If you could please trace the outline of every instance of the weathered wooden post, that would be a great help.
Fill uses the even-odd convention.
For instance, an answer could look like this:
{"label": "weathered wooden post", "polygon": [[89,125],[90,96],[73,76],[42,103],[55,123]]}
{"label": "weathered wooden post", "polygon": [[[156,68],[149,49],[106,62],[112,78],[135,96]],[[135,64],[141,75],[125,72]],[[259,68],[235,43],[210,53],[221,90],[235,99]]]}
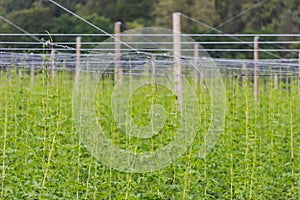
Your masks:
{"label": "weathered wooden post", "polygon": [[22,73],[21,69],[19,69],[17,70],[18,74],[18,77],[21,78],[22,77]]}
{"label": "weathered wooden post", "polygon": [[274,88],[277,89],[278,87],[278,75],[276,72],[274,75]]}
{"label": "weathered wooden post", "polygon": [[119,81],[120,77],[120,65],[121,45],[121,40],[120,36],[121,28],[121,22],[116,22],[114,25],[114,31],[115,35],[114,42],[115,55],[114,60],[114,79],[116,83]]}
{"label": "weathered wooden post", "polygon": [[242,68],[242,87],[245,88],[247,83],[246,84],[247,80],[247,74],[248,76],[247,70],[246,63],[243,63]]}
{"label": "weathered wooden post", "polygon": [[31,82],[33,83],[35,79],[35,67],[34,63],[31,63],[30,76]]}
{"label": "weathered wooden post", "polygon": [[80,56],[81,52],[80,50],[81,48],[81,38],[79,35],[76,39],[76,56],[75,71],[76,71],[75,75],[75,79],[76,81],[79,76],[80,72],[80,61],[81,63],[80,59],[81,55]]}
{"label": "weathered wooden post", "polygon": [[76,39],[76,71],[77,73],[80,69],[81,59],[81,38],[79,35]]}
{"label": "weathered wooden post", "polygon": [[258,43],[259,37],[257,36],[255,36],[254,41],[254,101],[258,101],[258,63],[259,55],[258,50],[259,46]]}
{"label": "weathered wooden post", "polygon": [[10,79],[11,73],[11,65],[9,64],[7,65],[8,71],[8,73],[7,78]]}
{"label": "weathered wooden post", "polygon": [[52,81],[54,81],[55,71],[55,49],[52,47],[50,58],[51,64],[51,69]]}
{"label": "weathered wooden post", "polygon": [[198,50],[199,51],[198,43],[195,43],[194,46],[194,83],[196,87],[198,84],[198,72],[199,74],[198,70],[198,66],[199,54]]}
{"label": "weathered wooden post", "polygon": [[156,59],[156,55],[154,54],[152,55],[151,56],[151,67],[152,65],[151,71],[151,75],[153,81],[155,78],[155,72],[156,74],[155,69]]}
{"label": "weathered wooden post", "polygon": [[176,87],[175,89],[177,97],[178,110],[181,111],[182,109],[182,81],[181,62],[181,28],[180,17],[181,13],[179,12],[175,12],[177,13],[173,13],[173,41],[174,61],[174,78]]}
{"label": "weathered wooden post", "polygon": [[298,68],[299,72],[298,73],[298,88],[300,93],[300,50],[298,53],[298,66],[299,64]]}

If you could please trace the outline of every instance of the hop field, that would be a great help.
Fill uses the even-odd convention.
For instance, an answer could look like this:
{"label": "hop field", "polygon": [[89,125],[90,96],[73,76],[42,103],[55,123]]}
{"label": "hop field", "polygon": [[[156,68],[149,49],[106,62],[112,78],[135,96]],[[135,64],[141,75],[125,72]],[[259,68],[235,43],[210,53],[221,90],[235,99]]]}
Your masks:
{"label": "hop field", "polygon": [[[226,89],[226,110],[225,127],[216,145],[205,158],[198,157],[200,147],[204,142],[211,118],[210,94],[203,81],[199,81],[194,87],[200,107],[200,119],[195,139],[183,156],[163,169],[147,173],[127,173],[118,171],[99,162],[81,142],[78,126],[73,116],[72,103],[75,75],[71,72],[58,72],[53,80],[46,71],[38,75],[33,82],[28,75],[18,77],[17,73],[1,71],[0,100],[0,130],[1,199],[300,199],[300,98],[296,79],[292,79],[288,82],[279,81],[277,88],[270,77],[260,79],[259,101],[253,102],[253,84],[250,78],[244,83],[238,78],[227,77],[223,79]],[[160,133],[148,139],[139,139],[127,136],[114,120],[110,106],[114,85],[110,78],[99,81],[96,93],[96,107],[99,125],[113,144],[123,149],[140,152],[157,150],[170,142],[178,127],[179,114],[175,106],[176,96],[166,89],[161,87],[145,86],[134,93],[131,101],[133,122],[140,125],[146,125],[149,121],[148,113],[151,103],[161,104],[165,108],[167,120]]]}

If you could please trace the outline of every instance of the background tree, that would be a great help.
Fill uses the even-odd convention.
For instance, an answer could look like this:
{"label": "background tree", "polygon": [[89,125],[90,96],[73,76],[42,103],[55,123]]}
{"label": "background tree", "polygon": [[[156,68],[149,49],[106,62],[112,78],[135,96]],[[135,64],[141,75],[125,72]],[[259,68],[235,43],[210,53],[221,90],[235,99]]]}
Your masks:
{"label": "background tree", "polygon": [[[217,26],[248,9],[252,10],[217,28],[227,33],[300,33],[300,11],[299,0],[242,0],[238,1],[230,0],[126,0],[55,0],[60,4],[89,20],[96,25],[111,33],[113,29],[114,22],[119,21],[123,22],[122,30],[151,26],[156,26],[168,28],[172,28],[172,12],[181,12],[184,14],[211,26]],[[0,14],[31,33],[44,33],[47,31],[51,33],[102,33],[93,28],[46,0],[0,0]],[[202,33],[210,29],[200,25],[182,17],[182,32],[187,33]],[[0,27],[0,33],[19,33],[20,31],[7,23],[1,22]],[[18,37],[3,37],[2,40],[16,41],[17,39],[21,41],[33,41],[30,37],[22,38]],[[105,38],[84,38],[87,40],[100,41]],[[299,38],[290,37],[286,38],[279,39],[299,40]],[[281,48],[290,48],[293,46],[282,44]],[[224,57],[219,51],[216,56]],[[275,40],[278,38],[264,38],[270,40]],[[242,58],[241,54],[233,56]],[[262,4],[252,9],[250,9],[260,3]],[[72,38],[63,38],[66,40],[72,40]],[[201,38],[195,38],[196,40],[201,41]],[[217,41],[217,38],[211,38],[212,40]],[[243,48],[243,46],[235,46],[238,48]],[[298,48],[297,45],[292,47]]]}
{"label": "background tree", "polygon": [[[219,20],[217,22],[218,26],[219,25],[235,16],[236,16],[241,12],[242,12],[243,1],[237,1],[233,2],[232,0],[216,0],[216,10],[219,16]],[[221,30],[227,33],[233,33],[242,32],[245,27],[245,23],[242,21],[240,17],[237,17],[237,18],[227,23],[220,27]]]}
{"label": "background tree", "polygon": [[[14,11],[7,15],[8,20],[9,19],[16,24],[20,26],[29,32],[36,33],[44,32],[44,31],[49,29],[50,27],[51,15],[51,11],[49,8],[45,7],[35,7],[30,9],[20,10]],[[11,27],[7,30],[7,31],[11,30]]]}
{"label": "background tree", "polygon": [[97,13],[98,15],[103,16],[111,20],[112,22],[121,21],[129,26],[128,28],[133,28],[153,25],[154,19],[151,13],[153,7],[158,0],[151,1],[147,0],[100,0],[102,1],[96,0],[88,0],[86,5],[79,9],[79,14],[84,15],[89,15],[93,13]]}
{"label": "background tree", "polygon": [[[259,6],[251,11],[242,16],[243,23],[245,24],[244,30],[259,31],[263,29],[272,32],[276,31],[276,28],[281,19],[285,14],[291,5],[291,1],[271,0],[269,0]],[[260,1],[247,1],[243,4],[242,9],[245,10],[252,7]],[[287,22],[293,19],[289,19],[285,18],[286,22]]]}
{"label": "background tree", "polygon": [[[168,28],[172,28],[172,12],[180,12],[190,17],[194,18],[211,26],[214,26],[219,17],[218,13],[216,12],[215,5],[215,0],[200,0],[196,1],[190,0],[160,0],[155,6],[153,11],[153,15],[155,18],[155,25],[164,27]],[[190,33],[202,31],[208,28],[195,23],[191,23],[191,21],[184,18],[182,18],[182,30],[186,33]]]}
{"label": "background tree", "polygon": [[9,13],[18,10],[28,9],[32,7],[35,1],[36,2],[38,1],[34,0],[17,0],[19,1],[11,0],[0,0],[0,7],[2,7],[4,12],[7,13]]}

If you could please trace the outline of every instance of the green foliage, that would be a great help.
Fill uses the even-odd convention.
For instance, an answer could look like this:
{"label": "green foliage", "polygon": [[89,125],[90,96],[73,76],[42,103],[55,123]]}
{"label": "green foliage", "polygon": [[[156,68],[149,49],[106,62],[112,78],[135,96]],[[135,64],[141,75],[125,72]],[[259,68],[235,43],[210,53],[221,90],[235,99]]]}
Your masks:
{"label": "green foliage", "polygon": [[[51,12],[49,8],[45,7],[36,7],[32,8],[23,10],[19,10],[9,13],[7,17],[9,19],[16,24],[20,26],[24,29],[30,32],[37,33],[43,32],[48,29],[49,29],[50,25],[49,21],[51,20]],[[7,31],[11,30],[11,26]],[[14,30],[13,28],[13,32],[16,32],[15,28]]]}
{"label": "green foliage", "polygon": [[130,23],[134,22],[141,21],[143,26],[149,26],[153,25],[154,19],[151,13],[152,9],[156,4],[157,0],[154,1],[144,0],[106,0],[99,1],[95,0],[89,0],[79,11],[80,14],[85,15],[89,15],[93,13],[96,13],[105,17],[109,18],[112,22],[121,21],[126,24],[127,22]]}
{"label": "green foliage", "polygon": [[[229,33],[243,32],[249,30],[257,32],[266,29],[272,32],[283,33],[299,33],[299,21],[300,9],[297,0],[289,0],[285,1],[277,0],[270,0],[266,1],[260,5],[256,6],[260,1],[248,1],[216,0],[212,1],[206,0],[195,1],[187,0],[157,0],[153,1],[145,0],[100,0],[74,0],[58,0],[57,2],[69,9],[83,16],[92,16],[96,14],[104,17],[112,22],[121,21],[125,24],[125,28],[132,28],[144,26],[163,26],[171,28],[171,14],[178,11],[212,26],[218,25],[248,9],[251,9],[240,16],[237,16],[234,20],[219,27],[222,30]],[[43,32],[46,27],[54,21],[61,17],[67,23],[70,21],[64,15],[65,11],[47,1],[39,0],[21,0],[17,1],[7,0],[0,0],[0,13],[7,17],[17,24],[29,31],[38,32]],[[184,33],[192,33],[207,30],[207,27],[203,27],[187,20],[183,20],[182,26]],[[66,27],[64,30],[64,24],[59,24],[57,30],[70,31]],[[23,22],[20,16],[24,16]],[[26,20],[25,26],[22,24]],[[32,23],[32,27],[27,25]],[[14,30],[11,26],[10,29]]]}
{"label": "green foliage", "polygon": [[[220,24],[225,21],[229,19],[234,16],[238,15],[242,10],[243,1],[235,1],[234,4],[232,0],[216,0],[216,9],[220,17],[218,21],[218,24]],[[233,33],[242,32],[242,31],[245,27],[245,23],[240,19],[242,18],[237,18],[231,22],[227,23],[224,25],[220,27],[220,29],[227,33]]]}
{"label": "green foliage", "polygon": [[[260,6],[256,8],[250,12],[245,14],[242,18],[245,24],[245,28],[255,31],[259,31],[265,27],[278,33],[298,33],[300,29],[299,28],[299,20],[297,20],[300,14],[299,9],[294,9],[299,7],[297,1],[287,1],[273,0],[271,1],[267,1]],[[249,1],[243,4],[242,8],[243,10],[253,7],[257,2]]]}
{"label": "green foliage", "polygon": [[[199,0],[195,1],[187,0],[125,0],[57,0],[57,2],[76,13],[108,32],[112,34],[114,21],[122,21],[122,30],[154,26],[158,26],[172,29],[172,13],[178,11],[208,25],[204,26],[191,21],[183,16],[181,20],[182,33],[218,33],[212,30],[208,26],[213,26],[222,31],[228,33],[282,33],[287,34],[300,32],[300,9],[298,0],[268,0],[257,6],[261,1],[254,0],[250,1],[216,0]],[[48,1],[40,0],[20,0],[16,1],[8,0],[0,0],[0,14],[27,31],[31,33],[44,33],[48,31],[50,34],[55,33],[76,33],[80,34],[89,33],[102,33],[87,24],[86,24]],[[210,52],[214,57],[235,58],[251,58],[252,53],[248,52]],[[19,33],[19,30],[7,23],[0,23],[0,33]],[[31,37],[2,37],[4,41],[16,42],[17,41],[32,41]],[[249,48],[245,45],[241,44],[235,45],[219,45],[225,48]],[[287,58],[293,58],[297,55],[293,53],[280,53],[274,52],[279,56]],[[74,42],[72,38],[54,38],[54,42]],[[85,37],[84,40],[89,41],[102,41],[106,38]],[[281,44],[279,48],[297,48],[297,45]],[[299,40],[299,38],[291,37],[286,38],[280,37],[280,40]],[[262,52],[261,58],[271,58]],[[218,42],[219,38],[211,38]],[[272,45],[262,45],[266,47],[272,47]],[[9,45],[2,44],[1,47]]]}
{"label": "green foliage", "polygon": [[[195,1],[187,0],[178,0],[174,1],[166,0],[162,0],[157,3],[154,8],[153,13],[156,19],[156,23],[155,24],[159,26],[163,26],[167,28],[172,28],[172,12],[180,12],[207,24],[211,26],[215,25],[219,17],[214,5],[215,3],[214,1],[206,0]],[[207,30],[207,27],[200,26],[196,24],[194,24],[187,20],[183,18],[182,27],[183,32],[187,33],[196,32],[200,30]]]}
{"label": "green foliage", "polygon": [[[72,16],[68,14],[64,14],[59,17],[53,19],[51,26],[49,30],[50,34],[53,33],[64,33],[77,34],[75,33],[82,34],[98,34],[99,30],[95,29],[95,28],[85,24],[85,23]],[[109,33],[113,33],[113,25],[110,20],[102,16],[100,16],[96,14],[92,14],[88,16],[84,16],[85,19],[94,24],[100,27],[106,27],[103,29]],[[89,41],[90,42],[101,42],[107,38],[108,37],[83,37],[83,43],[85,39]],[[74,38],[70,37],[71,38],[65,37],[54,37],[54,41],[57,42],[74,42]],[[84,48],[92,48],[95,46],[89,45],[85,45]]]}
{"label": "green foliage", "polygon": [[[41,6],[36,6],[31,8],[27,9],[14,10],[14,11],[8,13],[6,17],[7,18],[13,23],[30,33],[44,33],[51,28],[51,20],[52,12],[50,8]],[[2,41],[17,42],[32,42],[33,40],[32,38],[27,36],[21,37],[8,36],[6,37],[1,37]],[[16,28],[7,23],[2,23],[1,21],[0,28],[0,33],[20,33],[20,31]],[[5,47],[9,47],[9,45],[5,45]],[[22,46],[26,48],[26,45]]]}
{"label": "green foliage", "polygon": [[33,4],[36,1],[34,0],[20,0],[16,1],[12,0],[0,0],[0,7],[2,7],[6,13],[10,13],[10,12],[24,9],[28,9],[32,8]]}
{"label": "green foliage", "polygon": [[[59,17],[53,19],[49,33],[73,33],[84,34],[95,33],[99,33],[99,30],[95,29],[95,28],[90,26],[83,22],[73,16],[71,16],[68,14],[64,14]],[[85,19],[99,27],[105,27],[105,30],[111,33],[112,33],[113,29],[113,25],[111,21],[108,19],[102,16],[100,16],[96,14],[90,14],[92,15],[84,16]]]}
{"label": "green foliage", "polygon": [[[213,150],[203,159],[198,158],[198,151],[203,142],[209,124],[210,114],[210,101],[209,92],[201,82],[196,89],[201,107],[201,118],[199,130],[192,146],[180,159],[163,169],[152,173],[138,174],[129,174],[116,171],[103,165],[94,158],[80,142],[76,126],[72,118],[72,109],[73,73],[65,72],[57,73],[53,81],[48,71],[43,70],[36,77],[35,81],[31,82],[29,77],[24,70],[22,78],[18,78],[16,71],[1,72],[0,99],[0,173],[1,199],[294,199],[298,199],[300,194],[299,182],[300,170],[299,166],[300,158],[299,146],[300,142],[300,110],[299,106],[300,102],[296,79],[279,79],[278,89],[274,89],[273,78],[261,79],[260,83],[259,102],[253,102],[253,84],[250,78],[245,82],[243,87],[239,78],[224,78],[227,90],[227,113],[224,131]],[[166,107],[167,113],[171,114],[174,98],[161,88],[161,93],[155,91],[153,87],[146,87],[134,94],[133,99],[135,122],[142,124],[147,123],[147,111],[151,101],[147,95],[157,95],[156,100],[163,103]],[[111,118],[109,104],[104,102],[111,100],[111,93],[114,87],[111,81],[106,79],[99,82],[98,91],[103,91],[99,97],[101,101],[97,108],[99,112],[99,122],[108,130],[107,136],[112,138],[116,145],[126,145],[118,140],[118,128]],[[148,140],[148,146],[142,146],[140,150],[149,149],[149,145],[157,145],[169,136],[163,134],[161,140]],[[172,132],[172,120],[170,120],[164,130]],[[161,98],[160,95],[167,95],[168,98]]]}

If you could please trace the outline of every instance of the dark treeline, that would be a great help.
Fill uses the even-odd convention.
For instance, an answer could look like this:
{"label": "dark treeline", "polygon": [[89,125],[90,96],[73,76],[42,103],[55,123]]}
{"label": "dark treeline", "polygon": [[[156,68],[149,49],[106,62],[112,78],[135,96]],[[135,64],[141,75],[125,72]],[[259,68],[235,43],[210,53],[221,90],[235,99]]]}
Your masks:
{"label": "dark treeline", "polygon": [[[119,21],[123,22],[122,30],[152,26],[158,26],[167,28],[171,28],[172,18],[171,14],[176,11],[181,12],[210,26],[218,27],[219,30],[228,33],[299,33],[300,27],[300,11],[299,0],[265,0],[267,1],[258,0],[154,0],[55,0],[59,3],[112,34],[114,22]],[[101,33],[68,13],[46,0],[0,0],[0,14],[31,33]],[[183,18],[182,23],[182,29],[184,33],[201,33],[209,31],[208,27],[197,24]],[[21,32],[5,22],[0,22],[0,33],[16,33]],[[249,9],[249,11],[234,19],[227,23],[223,23]],[[23,40],[31,40],[31,38],[27,38]]]}
{"label": "dark treeline", "polygon": [[[211,26],[216,26],[263,1],[261,0],[242,0],[238,1],[230,0],[140,0],[57,0],[57,2],[80,15],[88,19],[94,23],[110,32],[112,31],[112,24],[116,21],[121,21],[125,24],[124,28],[137,28],[147,26],[158,26],[171,27],[171,12],[179,11]],[[45,0],[0,0],[0,11],[1,15],[6,17],[26,30],[37,33],[46,31],[60,33],[94,32],[94,30],[68,14],[66,12]],[[298,0],[267,0],[243,15],[219,28],[228,33],[256,32],[261,31],[273,33],[298,33],[300,28],[300,8]],[[199,32],[208,29],[199,25],[183,21],[183,30],[187,33]],[[1,32],[17,32],[14,28],[6,24],[1,23]]]}

